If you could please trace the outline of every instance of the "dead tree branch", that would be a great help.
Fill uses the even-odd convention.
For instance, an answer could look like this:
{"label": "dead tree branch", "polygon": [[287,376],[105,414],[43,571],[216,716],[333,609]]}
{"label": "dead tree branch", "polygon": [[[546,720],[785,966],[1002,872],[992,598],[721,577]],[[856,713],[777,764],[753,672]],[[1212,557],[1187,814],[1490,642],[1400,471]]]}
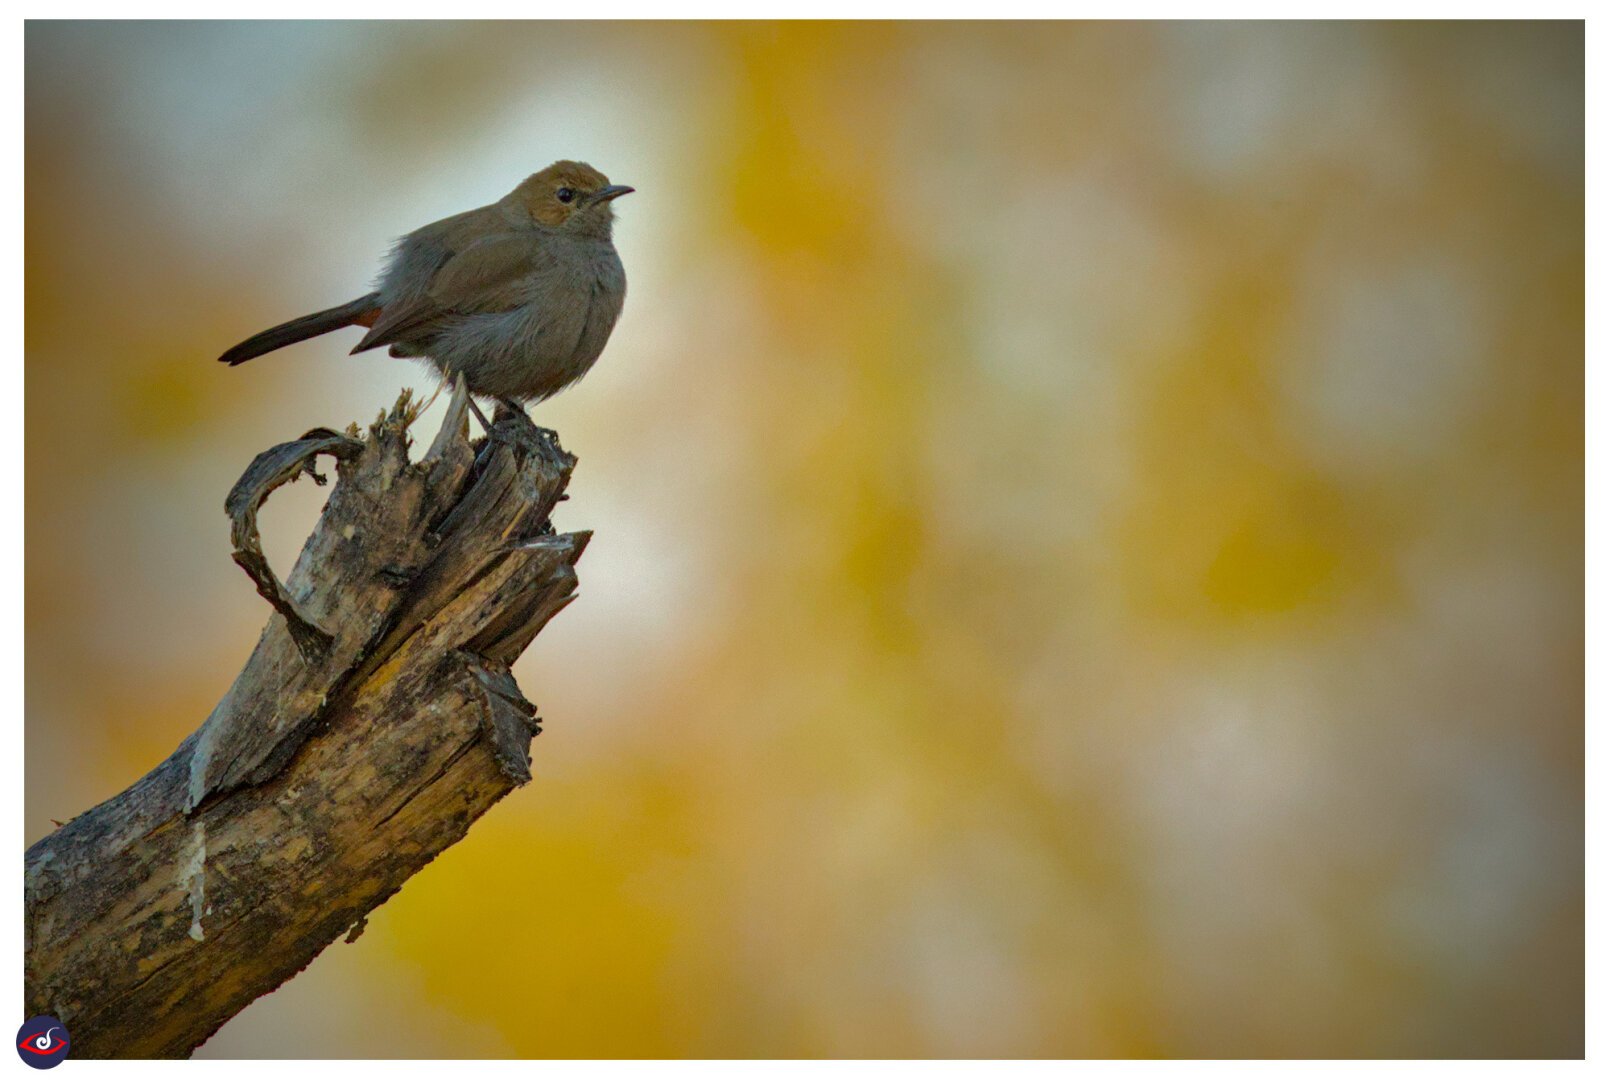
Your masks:
{"label": "dead tree branch", "polygon": [[[320,429],[260,454],[227,498],[236,559],[275,610],[247,664],[203,725],[143,779],[34,844],[25,854],[26,1004],[30,1014],[52,1014],[68,1024],[77,1057],[184,1057],[254,999],[276,988],[377,907],[505,794],[529,779],[529,744],[538,720],[508,670],[545,623],[574,597],[576,563],[590,534],[554,534],[549,515],[562,496],[575,460],[523,416],[500,415],[489,438],[468,441],[462,387],[436,440],[420,462],[409,462],[407,430],[418,412],[408,393],[363,436]],[[262,556],[256,511],[275,488],[313,470],[318,456],[334,457],[339,480],[290,577],[282,583]]]}

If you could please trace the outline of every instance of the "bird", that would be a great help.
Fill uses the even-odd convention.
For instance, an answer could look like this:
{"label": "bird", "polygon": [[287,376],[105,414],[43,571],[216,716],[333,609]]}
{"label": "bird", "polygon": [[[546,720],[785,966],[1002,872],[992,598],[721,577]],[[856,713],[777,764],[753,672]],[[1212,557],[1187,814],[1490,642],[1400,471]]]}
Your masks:
{"label": "bird", "polygon": [[297,318],[257,333],[224,352],[218,360],[232,367],[292,344],[354,325],[367,330],[350,354],[387,346],[391,356],[426,359],[450,384],[462,377],[469,394],[493,399],[522,414],[524,405],[547,399],[582,378],[601,355],[621,313],[626,293],[625,271],[613,243],[614,201],[636,189],[611,183],[605,175],[586,163],[562,159],[527,178],[497,202],[436,221],[404,235],[393,247],[373,291],[344,304]]}

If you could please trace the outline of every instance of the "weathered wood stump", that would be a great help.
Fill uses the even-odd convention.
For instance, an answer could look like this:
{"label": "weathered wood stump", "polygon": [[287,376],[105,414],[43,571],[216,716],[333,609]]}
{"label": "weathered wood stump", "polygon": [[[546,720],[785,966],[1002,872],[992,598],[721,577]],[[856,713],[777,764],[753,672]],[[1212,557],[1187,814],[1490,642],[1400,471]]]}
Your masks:
{"label": "weathered wood stump", "polygon": [[[508,792],[529,780],[529,745],[538,721],[508,669],[548,620],[574,597],[576,564],[590,533],[554,534],[549,515],[563,494],[575,460],[525,417],[500,412],[488,437],[471,444],[461,386],[438,437],[420,462],[410,463],[408,429],[419,411],[408,392],[363,435],[321,429],[260,454],[228,497],[236,557],[275,609],[249,661],[206,721],[148,775],[33,845],[25,857],[25,995],[28,1014],[52,1013],[68,1025],[78,1057],[185,1057],[237,1012],[302,969],[339,935],[357,936],[365,917]],[[274,488],[313,470],[318,455],[334,456],[340,478],[291,575],[282,584],[261,554],[255,513]]]}

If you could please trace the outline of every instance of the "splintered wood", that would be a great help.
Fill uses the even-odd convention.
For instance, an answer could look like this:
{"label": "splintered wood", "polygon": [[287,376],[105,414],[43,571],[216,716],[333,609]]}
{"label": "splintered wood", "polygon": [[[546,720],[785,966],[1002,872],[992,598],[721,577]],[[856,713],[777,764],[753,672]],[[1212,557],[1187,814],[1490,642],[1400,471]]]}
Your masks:
{"label": "splintered wood", "polygon": [[[408,392],[364,434],[320,429],[260,454],[228,496],[235,558],[275,610],[248,662],[210,716],[171,756],[132,786],[35,843],[26,853],[26,1005],[29,1015],[52,1014],[68,1025],[78,1057],[185,1057],[234,1014],[299,971],[336,938],[361,931],[365,917],[513,788],[529,780],[529,747],[538,719],[508,670],[538,631],[576,595],[576,565],[590,533],[555,534],[550,519],[576,461],[522,415],[500,412],[488,437],[471,444],[461,386],[437,439],[420,462],[410,462],[408,429],[419,411]],[[335,459],[338,481],[292,572],[282,583],[262,555],[255,516],[274,488],[313,472],[320,455]]]}

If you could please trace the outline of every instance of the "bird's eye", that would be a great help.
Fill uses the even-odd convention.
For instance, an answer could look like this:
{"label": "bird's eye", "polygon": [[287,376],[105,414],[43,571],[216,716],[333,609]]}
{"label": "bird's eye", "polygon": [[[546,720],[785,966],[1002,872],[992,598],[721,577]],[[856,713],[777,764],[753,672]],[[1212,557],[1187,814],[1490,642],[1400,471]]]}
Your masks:
{"label": "bird's eye", "polygon": [[556,196],[561,203],[569,203],[575,198],[575,193],[571,188],[563,187],[556,192]]}

